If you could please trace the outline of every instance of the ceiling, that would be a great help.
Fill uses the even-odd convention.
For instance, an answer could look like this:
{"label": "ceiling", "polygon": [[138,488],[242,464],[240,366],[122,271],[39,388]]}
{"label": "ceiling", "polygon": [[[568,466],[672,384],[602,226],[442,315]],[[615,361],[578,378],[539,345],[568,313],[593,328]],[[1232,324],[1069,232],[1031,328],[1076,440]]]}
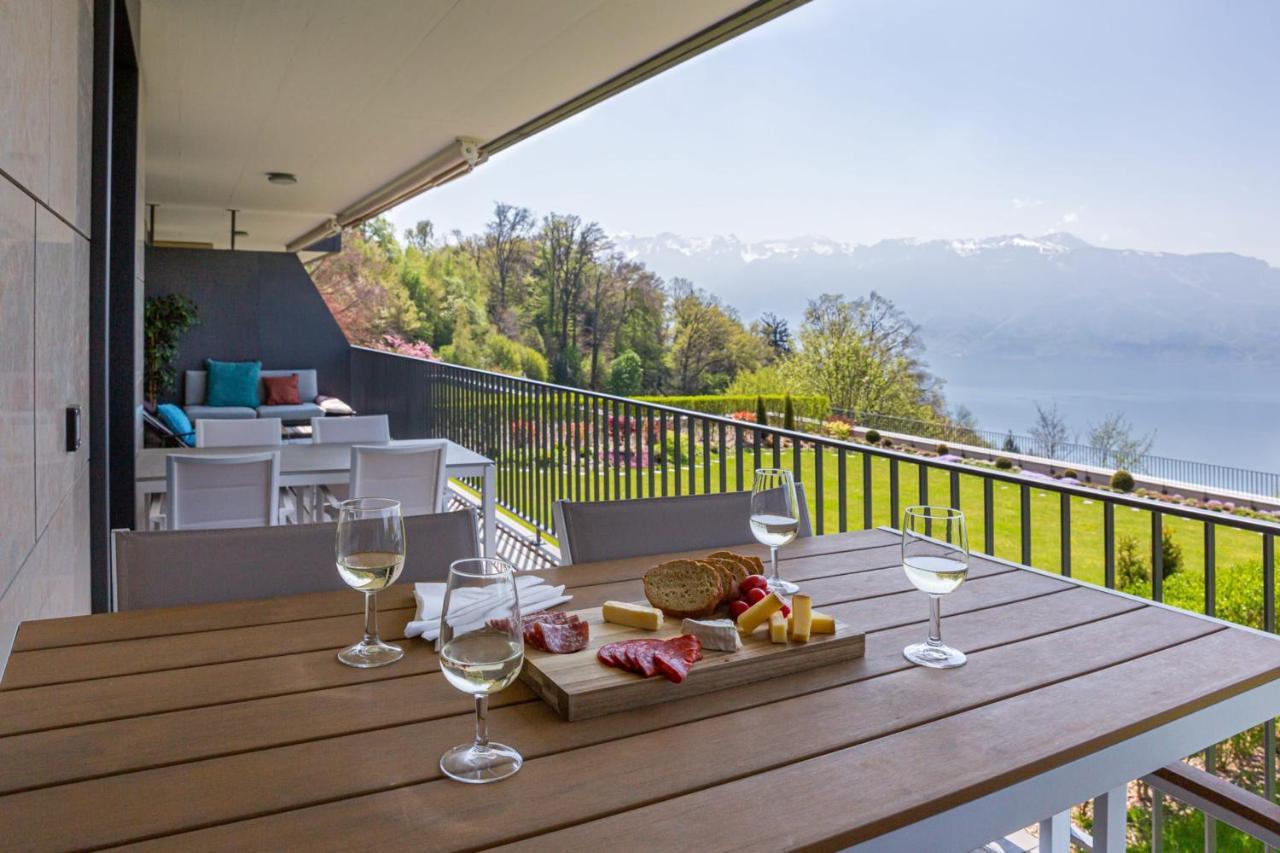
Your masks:
{"label": "ceiling", "polygon": [[[752,26],[797,3],[783,0],[402,0],[218,0],[142,0],[142,61],[144,96],[146,203],[155,204],[155,240],[229,244],[229,208],[238,208],[239,248],[277,250],[466,137],[501,148],[524,135],[513,131],[731,17],[759,16]],[[294,172],[298,180],[292,187],[269,184],[265,174],[270,171]]]}

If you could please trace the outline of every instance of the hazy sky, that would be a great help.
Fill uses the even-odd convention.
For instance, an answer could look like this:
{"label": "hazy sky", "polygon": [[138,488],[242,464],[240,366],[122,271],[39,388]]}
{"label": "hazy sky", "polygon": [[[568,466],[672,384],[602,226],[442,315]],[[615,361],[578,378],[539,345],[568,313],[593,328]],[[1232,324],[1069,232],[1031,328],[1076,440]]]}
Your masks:
{"label": "hazy sky", "polygon": [[479,231],[497,200],[598,220],[610,233],[734,234],[747,240],[815,234],[858,243],[893,237],[972,237],[1067,230],[1099,245],[1179,252],[1234,251],[1280,263],[1280,3],[1275,0],[1020,0],[817,0],[499,155],[471,175],[403,205],[390,214],[400,228],[427,217],[441,230]]}

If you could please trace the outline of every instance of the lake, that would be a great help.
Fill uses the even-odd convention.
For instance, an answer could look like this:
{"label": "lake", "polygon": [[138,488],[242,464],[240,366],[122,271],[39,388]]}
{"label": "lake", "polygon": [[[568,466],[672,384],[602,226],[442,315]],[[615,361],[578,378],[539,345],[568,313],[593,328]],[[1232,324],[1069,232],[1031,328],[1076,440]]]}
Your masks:
{"label": "lake", "polygon": [[1280,372],[1275,367],[1193,360],[1144,363],[1134,360],[1051,362],[1027,360],[950,357],[936,352],[929,355],[931,369],[946,380],[945,392],[949,403],[967,405],[983,429],[1027,433],[1035,421],[1035,403],[1055,402],[1081,443],[1087,443],[1087,428],[1110,412],[1122,411],[1138,432],[1156,431],[1153,454],[1258,470],[1280,472]]}

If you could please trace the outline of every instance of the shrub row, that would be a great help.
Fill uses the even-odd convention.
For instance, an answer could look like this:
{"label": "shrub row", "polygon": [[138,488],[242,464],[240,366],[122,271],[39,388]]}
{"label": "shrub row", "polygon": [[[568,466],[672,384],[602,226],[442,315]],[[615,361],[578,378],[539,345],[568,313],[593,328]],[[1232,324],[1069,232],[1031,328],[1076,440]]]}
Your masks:
{"label": "shrub row", "polygon": [[[689,410],[708,414],[725,416],[742,411],[756,411],[756,395],[704,395],[700,396],[642,396],[634,398],[640,401]],[[821,421],[830,414],[830,404],[828,398],[818,395],[799,395],[791,397],[796,417]],[[763,400],[768,411],[774,415],[782,414],[786,407],[786,395],[764,395]]]}

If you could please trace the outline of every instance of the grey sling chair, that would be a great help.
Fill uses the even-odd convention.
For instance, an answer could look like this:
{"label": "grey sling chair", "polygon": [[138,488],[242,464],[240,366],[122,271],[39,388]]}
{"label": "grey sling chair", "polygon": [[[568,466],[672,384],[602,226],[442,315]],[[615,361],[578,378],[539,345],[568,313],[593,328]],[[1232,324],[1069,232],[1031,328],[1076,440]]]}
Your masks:
{"label": "grey sling chair", "polygon": [[[350,588],[338,577],[334,559],[337,522],[315,524],[231,529],[141,532],[113,530],[112,550],[116,611],[275,597]],[[405,517],[406,562],[398,583],[446,580],[451,561],[480,556],[477,521],[471,509],[455,512]]]}
{"label": "grey sling chair", "polygon": [[[596,502],[556,501],[553,508],[556,535],[559,542],[562,565],[704,549],[711,550],[753,542],[749,522],[751,491],[704,495]],[[800,512],[799,537],[812,536],[811,525],[803,485],[796,482],[796,494]]]}

